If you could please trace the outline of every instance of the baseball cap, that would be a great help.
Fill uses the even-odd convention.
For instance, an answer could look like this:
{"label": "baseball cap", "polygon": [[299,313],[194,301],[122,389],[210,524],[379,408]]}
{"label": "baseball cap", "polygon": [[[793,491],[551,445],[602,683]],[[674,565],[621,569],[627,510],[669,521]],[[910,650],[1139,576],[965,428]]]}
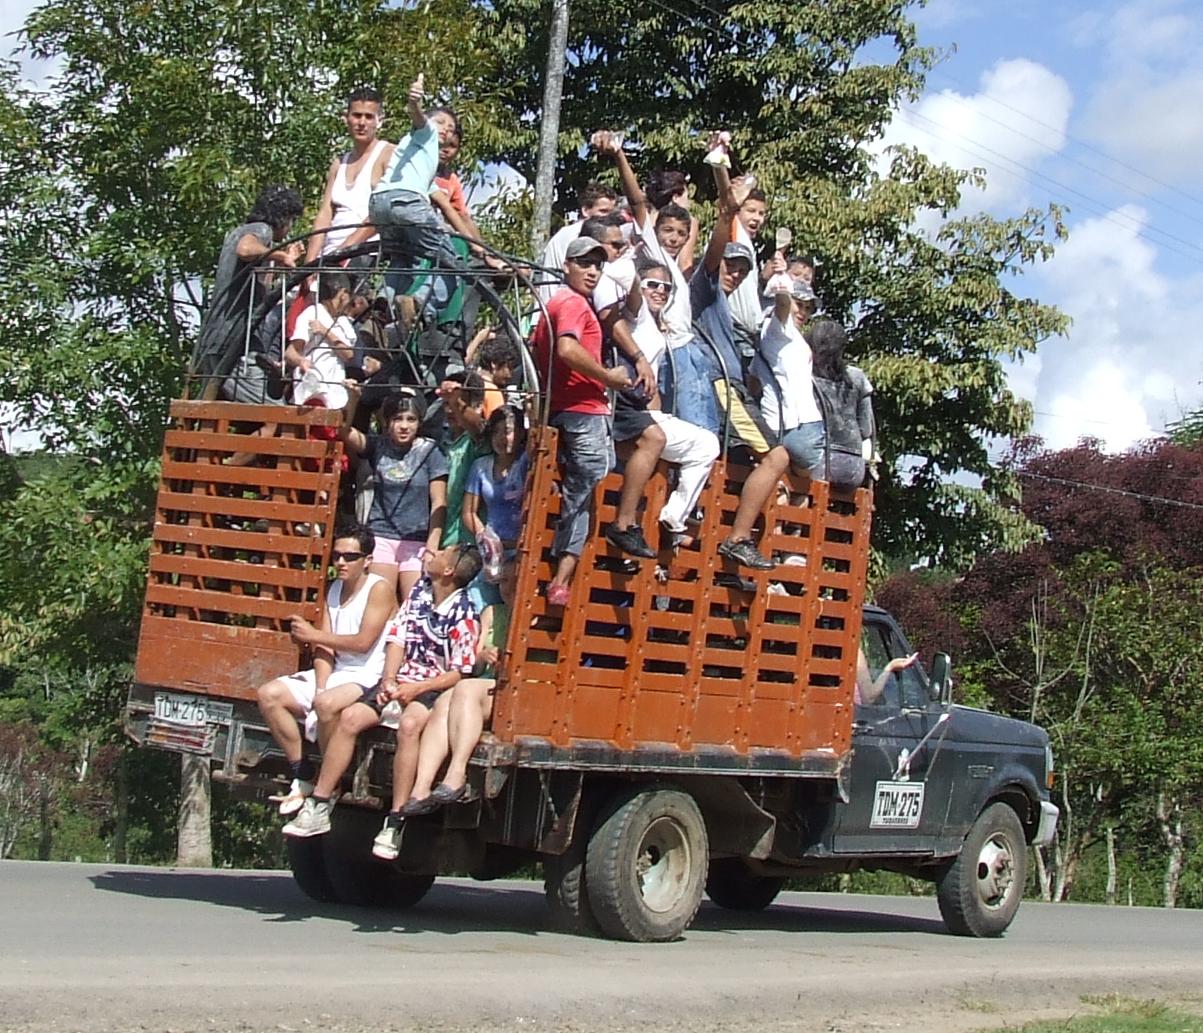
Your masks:
{"label": "baseball cap", "polygon": [[793,299],[800,301],[817,301],[817,296],[812,288],[805,280],[800,279],[796,279],[791,283],[790,292]]}
{"label": "baseball cap", "polygon": [[589,254],[596,253],[604,259],[608,258],[608,252],[602,243],[590,237],[580,236],[569,243],[566,250],[566,259],[573,259],[579,258]]}
{"label": "baseball cap", "polygon": [[742,260],[748,263],[750,267],[755,268],[755,258],[750,248],[738,241],[730,241],[725,245],[722,257],[727,260]]}

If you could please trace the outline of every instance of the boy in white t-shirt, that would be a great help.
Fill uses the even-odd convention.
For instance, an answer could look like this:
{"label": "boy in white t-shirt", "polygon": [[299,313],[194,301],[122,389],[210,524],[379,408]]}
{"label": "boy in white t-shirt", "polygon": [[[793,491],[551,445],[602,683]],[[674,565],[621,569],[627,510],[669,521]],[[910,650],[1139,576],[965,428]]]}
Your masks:
{"label": "boy in white t-shirt", "polygon": [[300,314],[285,353],[285,361],[293,370],[293,400],[295,404],[319,403],[329,408],[343,408],[347,402],[345,365],[354,357],[355,330],[344,314],[351,303],[350,283],[346,273],[324,271],[318,278],[317,301]]}
{"label": "boy in white t-shirt", "polygon": [[763,388],[760,401],[761,413],[771,429],[777,432],[790,457],[791,464],[798,470],[808,471],[822,456],[824,422],[813,391],[811,349],[801,332],[817,311],[817,298],[810,286],[802,279],[792,280],[785,274],[779,274],[770,280],[769,287],[774,297],[774,306],[761,329],[759,355],[753,360],[752,371],[761,381]]}

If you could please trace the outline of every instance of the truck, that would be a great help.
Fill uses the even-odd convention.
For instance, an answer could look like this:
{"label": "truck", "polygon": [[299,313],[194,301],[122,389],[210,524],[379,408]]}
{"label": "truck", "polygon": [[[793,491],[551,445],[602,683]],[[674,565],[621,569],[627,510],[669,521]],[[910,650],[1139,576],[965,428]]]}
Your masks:
{"label": "truck", "polygon": [[[955,934],[998,937],[1009,927],[1023,896],[1030,847],[1051,843],[1059,811],[1049,798],[1055,774],[1048,735],[1035,725],[952,703],[948,656],[883,675],[888,662],[912,651],[892,615],[864,602],[873,498],[871,490],[837,491],[823,481],[790,475],[763,514],[760,546],[779,561],[772,571],[742,570],[717,553],[750,467],[724,453],[699,500],[697,535],[651,562],[634,563],[594,532],[580,561],[566,607],[549,606],[544,590],[553,573],[550,545],[558,509],[556,431],[537,418],[529,437],[532,460],[518,550],[516,595],[498,676],[492,723],[471,759],[468,796],[452,806],[404,822],[396,862],[375,860],[370,845],[390,800],[393,735],[382,728],[362,735],[327,836],[286,840],[289,864],[299,888],[315,900],[399,908],[417,905],[439,875],[459,873],[488,880],[540,865],[552,914],[564,929],[635,941],[671,941],[687,931],[705,895],[721,908],[752,912],[770,906],[788,878],[881,869],[932,882],[946,927]],[[258,406],[203,399],[173,401],[164,447],[135,672],[125,715],[126,733],[140,745],[204,756],[215,779],[258,797],[281,789],[290,773],[255,706],[256,686],[306,664],[287,631],[294,613],[316,622],[322,610],[342,471],[337,412],[300,406]],[[650,483],[641,518],[649,541],[672,474],[662,463]],[[611,520],[622,481],[613,473],[596,489],[596,524]],[[246,432],[265,421],[278,425],[272,438]]]}

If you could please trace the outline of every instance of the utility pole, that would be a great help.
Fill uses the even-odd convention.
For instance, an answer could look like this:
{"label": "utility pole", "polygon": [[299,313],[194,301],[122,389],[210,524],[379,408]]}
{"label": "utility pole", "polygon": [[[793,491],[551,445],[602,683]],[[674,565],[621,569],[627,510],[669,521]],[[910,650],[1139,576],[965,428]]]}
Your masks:
{"label": "utility pole", "polygon": [[535,202],[531,236],[532,253],[537,256],[542,250],[550,234],[552,197],[565,64],[569,14],[569,0],[552,0],[552,16],[550,29],[535,189]]}

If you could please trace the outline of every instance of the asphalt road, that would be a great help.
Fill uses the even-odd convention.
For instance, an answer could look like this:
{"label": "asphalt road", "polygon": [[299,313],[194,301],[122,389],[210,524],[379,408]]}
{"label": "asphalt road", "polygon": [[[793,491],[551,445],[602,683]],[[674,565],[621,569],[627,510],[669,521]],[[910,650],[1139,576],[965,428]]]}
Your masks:
{"label": "asphalt road", "polygon": [[1005,939],[979,942],[945,934],[933,899],[790,893],[760,916],[736,916],[707,904],[682,941],[661,945],[621,944],[548,932],[541,887],[532,883],[441,880],[418,907],[403,915],[311,903],[285,874],[2,862],[0,866],[0,1029],[27,1031],[106,1030],[204,1031],[397,1030],[676,1030],[923,1030],[928,1033],[1002,1027],[1032,1017],[1083,1010],[1082,995],[1116,993],[1203,1005],[1203,913],[1025,903]]}

